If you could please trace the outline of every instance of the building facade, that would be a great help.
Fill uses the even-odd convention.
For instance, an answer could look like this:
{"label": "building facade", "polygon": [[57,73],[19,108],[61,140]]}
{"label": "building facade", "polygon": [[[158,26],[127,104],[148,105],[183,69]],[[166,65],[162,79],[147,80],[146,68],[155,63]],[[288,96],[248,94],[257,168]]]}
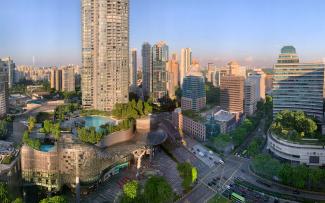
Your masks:
{"label": "building facade", "polygon": [[152,69],[151,46],[149,43],[145,42],[142,46],[142,88],[144,96],[149,97],[152,91]]}
{"label": "building facade", "polygon": [[8,88],[8,73],[5,68],[7,67],[5,63],[1,59],[0,62],[0,118],[1,118],[5,116],[8,110],[8,98],[9,93]]}
{"label": "building facade", "polygon": [[130,86],[136,86],[137,84],[137,50],[135,49],[131,49],[130,66]]}
{"label": "building facade", "polygon": [[249,116],[253,115],[256,109],[257,100],[256,97],[256,85],[255,81],[254,81],[249,78],[245,80],[244,91],[245,95],[244,96],[245,100],[244,101],[244,111],[247,116]]}
{"label": "building facade", "polygon": [[179,81],[180,79],[180,84],[182,87],[183,81],[184,79],[188,71],[189,71],[192,64],[192,53],[190,48],[183,48],[182,50],[181,48],[180,71],[180,76]]}
{"label": "building facade", "polygon": [[81,19],[82,17],[82,62],[83,66],[82,71],[82,103],[84,107],[107,111],[111,110],[116,103],[126,103],[128,99],[129,63],[129,0],[82,0]]}
{"label": "building facade", "polygon": [[12,57],[5,57],[7,58],[2,58],[1,60],[3,63],[3,65],[6,71],[7,71],[8,77],[8,85],[10,89],[13,85],[15,81],[15,72],[16,66],[12,59],[10,58]]}
{"label": "building facade", "polygon": [[250,78],[250,80],[254,81],[256,86],[256,97],[257,101],[264,100],[265,100],[266,90],[266,74],[260,69],[254,69],[254,71],[250,73],[249,74],[248,78]]}
{"label": "building facade", "polygon": [[67,92],[71,92],[75,91],[75,71],[73,66],[65,66],[63,67],[57,68],[53,68],[51,69],[50,84],[51,88],[55,89],[57,91]]}
{"label": "building facade", "polygon": [[220,104],[222,109],[228,111],[232,113],[236,113],[238,116],[243,113],[244,103],[244,84],[245,78],[241,76],[237,76],[229,75],[230,76],[225,76],[221,77],[220,88]]}
{"label": "building facade", "polygon": [[198,111],[206,106],[206,97],[205,84],[203,76],[195,75],[189,75],[184,78],[182,92],[181,104],[182,110],[191,110]]}
{"label": "building facade", "polygon": [[156,44],[152,47],[152,96],[153,100],[157,102],[159,100],[163,98],[168,96],[167,87],[168,78],[167,74],[166,65],[168,61],[169,57],[169,49],[166,43],[161,41]]}
{"label": "building facade", "polygon": [[179,85],[179,65],[176,59],[177,58],[173,58],[167,62],[166,67],[168,76],[167,83],[168,94],[170,98],[175,98],[175,93],[176,89]]}
{"label": "building facade", "polygon": [[324,64],[308,63],[300,63],[294,47],[292,46],[284,46],[281,50],[277,63],[274,66],[273,89],[273,113],[274,115],[280,111],[285,110],[304,111],[307,115],[315,117],[319,122],[323,122],[324,116],[323,102],[324,94]]}

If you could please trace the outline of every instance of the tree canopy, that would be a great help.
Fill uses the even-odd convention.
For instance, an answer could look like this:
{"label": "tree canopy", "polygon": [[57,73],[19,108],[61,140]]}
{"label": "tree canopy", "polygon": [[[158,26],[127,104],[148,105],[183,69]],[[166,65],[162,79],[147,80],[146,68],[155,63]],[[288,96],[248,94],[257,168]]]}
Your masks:
{"label": "tree canopy", "polygon": [[63,196],[52,196],[54,197],[49,197],[41,200],[40,203],[68,203],[67,199]]}
{"label": "tree canopy", "polygon": [[164,177],[158,176],[151,176],[146,182],[144,188],[144,197],[145,201],[149,203],[153,202],[158,203],[168,203],[173,201],[174,195],[173,191],[170,185],[165,179]]}
{"label": "tree canopy", "polygon": [[180,175],[183,179],[182,185],[185,190],[188,191],[191,187],[192,184],[196,181],[197,177],[197,169],[190,164],[191,163],[185,162],[183,163],[179,163],[177,166],[177,170],[178,170]]}
{"label": "tree canopy", "polygon": [[271,127],[271,130],[278,135],[282,136],[287,139],[291,140],[295,140],[300,139],[304,137],[313,137],[317,136],[317,125],[315,121],[311,118],[307,116],[304,112],[300,111],[293,111],[285,110],[276,114],[274,121]]}
{"label": "tree canopy", "polygon": [[127,103],[119,103],[114,106],[112,113],[113,116],[119,119],[128,119],[130,118],[135,119],[145,115],[147,115],[152,112],[152,106],[147,102],[143,102],[143,101],[139,99],[137,103],[135,100],[133,100]]}

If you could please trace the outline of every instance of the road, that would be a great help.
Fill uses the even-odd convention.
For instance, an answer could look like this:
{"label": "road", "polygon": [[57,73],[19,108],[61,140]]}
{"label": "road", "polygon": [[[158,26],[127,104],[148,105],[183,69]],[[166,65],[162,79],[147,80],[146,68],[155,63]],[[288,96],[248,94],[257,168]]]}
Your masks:
{"label": "road", "polygon": [[[239,157],[232,155],[227,155],[224,160],[225,164],[222,165],[220,164],[211,168],[206,172],[200,176],[197,184],[190,193],[187,194],[183,197],[177,202],[191,203],[202,202],[206,202],[213,197],[216,193],[222,194],[226,189],[229,184],[234,183],[234,178],[239,177],[243,180],[248,182],[258,187],[271,192],[277,192],[279,193],[302,198],[306,198],[325,201],[325,195],[317,193],[310,192],[300,191],[300,194],[293,194],[294,189],[266,180],[263,182],[268,182],[272,187],[268,187],[255,181],[261,178],[252,173],[249,168],[250,160],[246,158]],[[218,179],[217,184],[213,185],[211,183],[214,179]]]}

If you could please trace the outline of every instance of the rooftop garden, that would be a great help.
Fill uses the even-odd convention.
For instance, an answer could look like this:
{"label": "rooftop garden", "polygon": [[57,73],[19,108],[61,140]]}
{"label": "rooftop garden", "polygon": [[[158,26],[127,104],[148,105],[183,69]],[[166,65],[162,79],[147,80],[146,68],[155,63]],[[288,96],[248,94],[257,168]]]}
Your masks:
{"label": "rooftop garden", "polygon": [[305,138],[317,138],[321,135],[320,134],[317,130],[317,125],[314,119],[310,117],[307,116],[304,112],[300,111],[291,111],[286,110],[279,112],[275,117],[273,124],[271,126],[271,132],[272,132],[278,136],[287,140],[294,141],[299,141]]}
{"label": "rooftop garden", "polygon": [[204,119],[200,114],[200,113],[194,111],[189,109],[190,110],[182,110],[182,114],[187,117],[193,119],[195,121],[199,122],[203,122],[204,120]]}

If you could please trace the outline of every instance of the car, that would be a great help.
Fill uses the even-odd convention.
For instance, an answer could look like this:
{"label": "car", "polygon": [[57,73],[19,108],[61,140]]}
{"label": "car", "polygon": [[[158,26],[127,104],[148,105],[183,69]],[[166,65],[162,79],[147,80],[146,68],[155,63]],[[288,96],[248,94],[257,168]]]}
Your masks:
{"label": "car", "polygon": [[211,160],[213,160],[213,158],[211,157],[208,158]]}
{"label": "car", "polygon": [[224,162],[221,158],[219,161],[220,164],[224,164]]}
{"label": "car", "polygon": [[212,183],[210,182],[209,181],[208,186],[212,186]]}
{"label": "car", "polygon": [[213,185],[216,185],[216,182],[212,182]]}

